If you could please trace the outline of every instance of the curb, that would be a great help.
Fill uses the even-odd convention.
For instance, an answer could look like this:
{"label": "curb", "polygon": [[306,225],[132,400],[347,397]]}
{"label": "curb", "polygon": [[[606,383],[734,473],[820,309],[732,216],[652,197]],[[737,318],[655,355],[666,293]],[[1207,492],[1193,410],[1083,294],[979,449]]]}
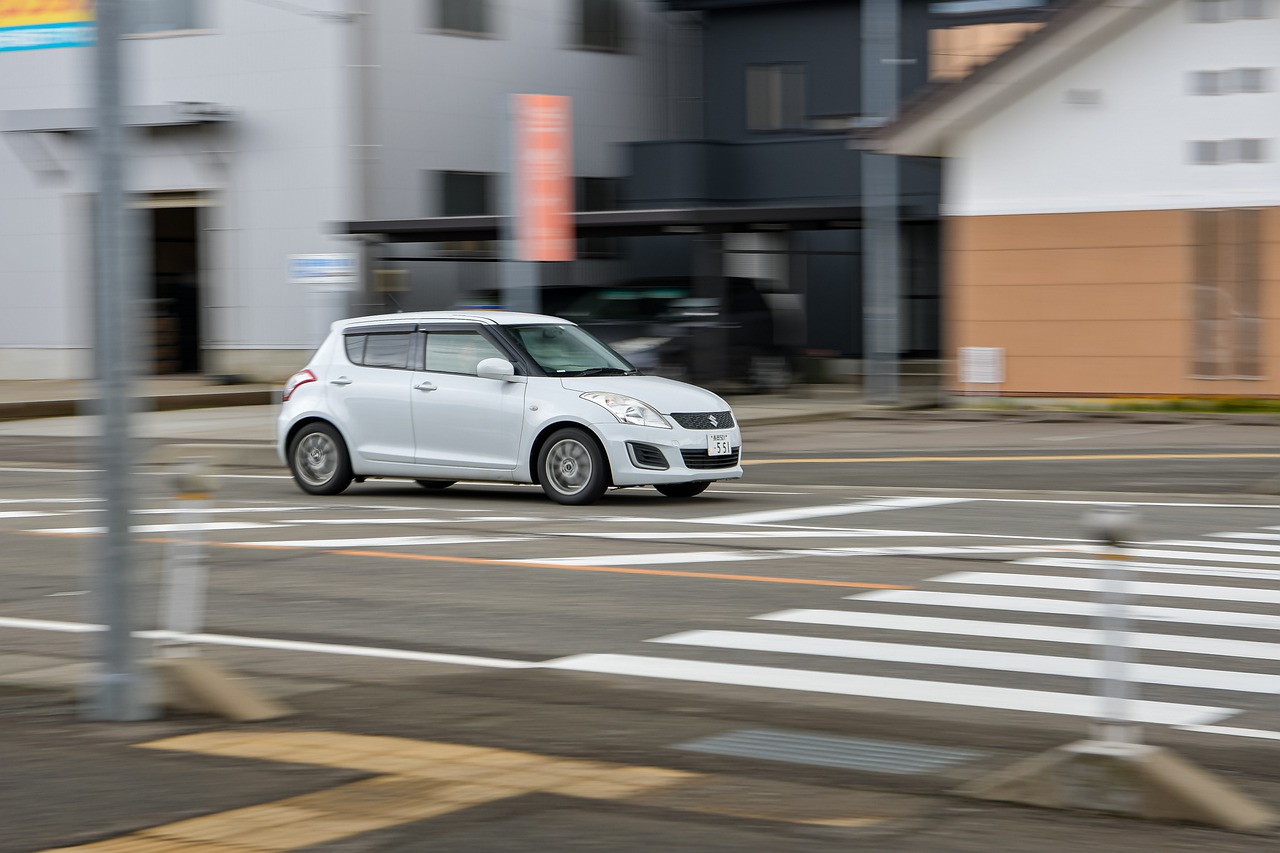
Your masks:
{"label": "curb", "polygon": [[[185,394],[153,395],[137,397],[137,410],[141,412],[154,411],[172,411],[192,409],[240,406],[268,405],[276,402],[276,391],[272,389],[249,389],[245,390],[209,391]],[[0,420],[20,420],[87,415],[92,415],[98,401],[92,399],[61,399],[57,400],[35,400],[0,402]]]}

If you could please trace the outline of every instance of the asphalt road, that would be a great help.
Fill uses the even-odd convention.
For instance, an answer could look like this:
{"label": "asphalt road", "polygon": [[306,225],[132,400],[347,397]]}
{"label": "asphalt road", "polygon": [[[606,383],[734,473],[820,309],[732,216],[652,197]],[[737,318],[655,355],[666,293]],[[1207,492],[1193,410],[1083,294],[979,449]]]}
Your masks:
{"label": "asphalt road", "polygon": [[[351,681],[390,684],[417,677],[457,678],[462,691],[498,702],[568,692],[608,717],[647,708],[733,718],[743,725],[889,738],[976,750],[989,757],[1043,749],[1086,734],[1099,706],[1092,698],[1100,558],[1081,521],[1097,504],[1129,504],[1139,518],[1129,555],[1141,684],[1128,712],[1143,721],[1147,736],[1269,792],[1280,781],[1272,755],[1280,733],[1277,673],[1280,588],[1280,500],[1265,493],[1280,456],[1268,443],[1274,427],[1088,424],[933,424],[862,421],[755,428],[748,434],[748,477],[681,502],[647,489],[614,491],[592,508],[560,508],[532,487],[462,485],[434,494],[402,482],[370,481],[332,499],[307,496],[277,470],[221,469],[209,503],[176,501],[161,470],[139,477],[136,613],[143,628],[158,628],[164,569],[178,543],[202,540],[209,581],[205,643],[213,655],[246,673],[325,686]],[[42,626],[93,621],[89,580],[100,514],[91,462],[73,439],[9,438],[0,492],[0,652],[72,658],[83,655],[82,637]],[[788,759],[782,772],[820,781],[830,771]],[[854,773],[865,786],[916,784],[876,772]],[[618,749],[605,722],[581,735]],[[669,734],[656,735],[628,752],[673,747]]]}

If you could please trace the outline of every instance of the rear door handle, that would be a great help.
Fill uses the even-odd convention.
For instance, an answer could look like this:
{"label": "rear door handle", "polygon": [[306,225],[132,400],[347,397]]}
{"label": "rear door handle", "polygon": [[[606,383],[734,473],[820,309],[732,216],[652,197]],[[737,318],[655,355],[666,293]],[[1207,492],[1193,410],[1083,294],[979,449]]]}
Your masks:
{"label": "rear door handle", "polygon": [[352,384],[352,380],[344,376],[342,376],[335,379],[330,380],[330,383],[336,385],[340,386],[344,386]]}
{"label": "rear door handle", "polygon": [[421,391],[429,391],[436,390],[438,387],[429,381],[424,381],[414,386],[415,389]]}

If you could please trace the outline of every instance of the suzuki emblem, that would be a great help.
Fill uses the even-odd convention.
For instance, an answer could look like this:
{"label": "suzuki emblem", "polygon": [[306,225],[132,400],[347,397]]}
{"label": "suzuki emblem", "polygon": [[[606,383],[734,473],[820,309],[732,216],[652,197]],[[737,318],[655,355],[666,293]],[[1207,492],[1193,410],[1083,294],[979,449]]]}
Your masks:
{"label": "suzuki emblem", "polygon": [[718,426],[718,421],[715,415],[712,415],[708,417],[710,422],[713,426]]}

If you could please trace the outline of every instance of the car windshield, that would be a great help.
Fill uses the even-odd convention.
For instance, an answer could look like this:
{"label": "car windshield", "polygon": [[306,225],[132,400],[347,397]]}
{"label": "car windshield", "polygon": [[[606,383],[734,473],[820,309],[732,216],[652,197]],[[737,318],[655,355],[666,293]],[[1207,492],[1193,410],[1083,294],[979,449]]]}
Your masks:
{"label": "car windshield", "polygon": [[523,351],[548,374],[555,376],[627,375],[638,373],[632,365],[588,332],[577,326],[568,324],[533,324],[506,327]]}

